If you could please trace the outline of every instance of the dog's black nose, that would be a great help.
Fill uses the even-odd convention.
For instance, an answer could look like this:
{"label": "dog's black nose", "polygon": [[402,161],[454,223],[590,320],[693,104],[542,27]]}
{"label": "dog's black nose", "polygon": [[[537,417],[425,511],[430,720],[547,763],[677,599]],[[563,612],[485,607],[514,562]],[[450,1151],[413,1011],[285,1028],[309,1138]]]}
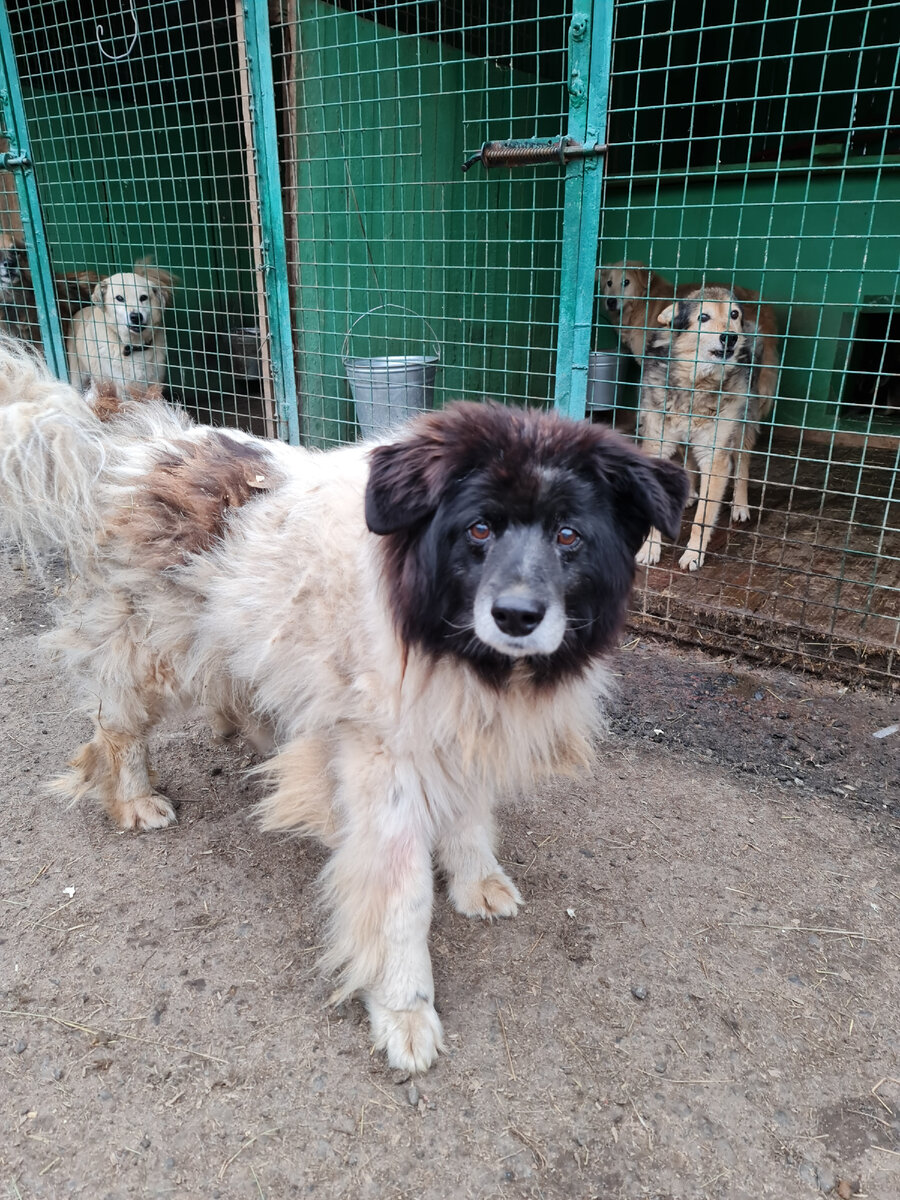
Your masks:
{"label": "dog's black nose", "polygon": [[606,299],[606,307],[611,310],[615,310],[618,305],[618,299],[614,297],[610,297]]}
{"label": "dog's black nose", "polygon": [[142,327],[145,323],[144,315],[138,311],[133,311],[128,314],[128,321],[130,325],[137,327]]}
{"label": "dog's black nose", "polygon": [[514,594],[508,594],[495,600],[491,609],[491,614],[500,631],[512,637],[521,637],[530,634],[540,623],[546,612],[546,605],[530,597],[524,597]]}
{"label": "dog's black nose", "polygon": [[728,351],[732,351],[737,342],[738,338],[738,334],[720,334],[720,342]]}

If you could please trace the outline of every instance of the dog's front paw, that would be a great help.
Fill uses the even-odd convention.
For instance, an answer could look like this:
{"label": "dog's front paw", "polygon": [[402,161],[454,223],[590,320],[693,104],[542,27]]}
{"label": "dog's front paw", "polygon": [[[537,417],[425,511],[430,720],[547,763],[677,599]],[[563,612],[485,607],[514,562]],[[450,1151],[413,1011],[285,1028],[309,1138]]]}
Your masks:
{"label": "dog's front paw", "polygon": [[705,558],[704,554],[696,550],[688,549],[684,553],[679,560],[679,567],[684,571],[696,571],[702,566]]}
{"label": "dog's front paw", "polygon": [[731,510],[731,517],[732,521],[744,523],[750,520],[750,511],[749,507],[745,505],[733,504]]}
{"label": "dog's front paw", "polygon": [[176,822],[177,818],[173,806],[163,794],[154,792],[127,802],[121,802],[116,805],[112,815],[117,824],[124,829],[138,831],[147,831],[164,828]]}
{"label": "dog's front paw", "polygon": [[389,1066],[411,1074],[423,1073],[433,1065],[439,1053],[446,1050],[441,1023],[432,1003],[424,1001],[412,1010],[389,1009],[370,997],[366,1001],[371,1023],[372,1039],[376,1049],[385,1051]]}
{"label": "dog's front paw", "polygon": [[651,566],[658,563],[661,555],[661,540],[657,537],[651,534],[645,541],[635,556],[636,562],[639,566]]}
{"label": "dog's front paw", "polygon": [[503,870],[499,868],[477,881],[452,881],[448,889],[451,901],[458,912],[465,916],[489,919],[496,917],[512,917],[517,914],[518,906],[523,903],[521,894]]}

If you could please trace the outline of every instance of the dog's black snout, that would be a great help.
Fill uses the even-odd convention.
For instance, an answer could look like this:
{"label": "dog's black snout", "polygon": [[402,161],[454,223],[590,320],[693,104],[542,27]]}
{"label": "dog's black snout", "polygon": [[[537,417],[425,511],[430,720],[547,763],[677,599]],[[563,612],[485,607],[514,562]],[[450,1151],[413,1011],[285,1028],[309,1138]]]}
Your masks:
{"label": "dog's black snout", "polygon": [[737,342],[738,338],[738,334],[720,334],[720,342],[727,350],[732,351]]}
{"label": "dog's black snout", "polygon": [[142,327],[145,323],[145,316],[139,311],[131,311],[128,315],[128,321],[130,325],[137,327]]}
{"label": "dog's black snout", "polygon": [[613,297],[606,298],[606,307],[610,310],[614,310],[618,307],[618,302],[617,298]]}
{"label": "dog's black snout", "polygon": [[525,597],[513,594],[499,596],[492,605],[491,614],[498,628],[505,634],[512,637],[521,637],[530,634],[541,622],[546,612],[546,605],[532,597]]}

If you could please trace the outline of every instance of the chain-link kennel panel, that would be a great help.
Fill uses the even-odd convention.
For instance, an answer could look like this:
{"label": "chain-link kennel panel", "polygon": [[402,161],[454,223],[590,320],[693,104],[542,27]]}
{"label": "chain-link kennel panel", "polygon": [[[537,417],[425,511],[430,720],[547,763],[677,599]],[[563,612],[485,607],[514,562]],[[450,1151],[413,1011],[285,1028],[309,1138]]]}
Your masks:
{"label": "chain-link kennel panel", "polygon": [[[722,11],[683,2],[619,0],[615,7],[610,143],[602,220],[595,350],[622,357],[596,360],[611,376],[614,407],[594,415],[633,430],[636,422],[649,450],[688,456],[700,495],[676,546],[648,547],[638,595],[637,625],[720,648],[738,649],[858,678],[861,672],[890,683],[900,679],[900,307],[900,126],[897,93],[899,20],[897,4],[776,0]],[[738,320],[720,323],[733,298],[738,301]],[[751,358],[748,371],[733,368],[742,351]],[[704,300],[688,298],[702,284]],[[711,368],[710,348],[721,354]]]}

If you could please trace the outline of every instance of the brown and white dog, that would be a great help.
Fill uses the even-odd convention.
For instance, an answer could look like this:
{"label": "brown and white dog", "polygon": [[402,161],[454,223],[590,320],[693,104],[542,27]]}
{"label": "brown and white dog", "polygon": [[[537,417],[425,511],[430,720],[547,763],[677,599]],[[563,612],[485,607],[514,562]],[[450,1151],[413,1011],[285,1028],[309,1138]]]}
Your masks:
{"label": "brown and white dog", "polygon": [[[0,325],[6,332],[40,349],[42,338],[32,278],[28,263],[27,248],[21,238],[6,234],[0,236]],[[55,295],[64,332],[75,311],[90,300],[92,291],[100,277],[91,270],[61,274],[54,277]]]}
{"label": "brown and white dog", "polygon": [[[758,436],[759,425],[771,411],[777,389],[780,351],[777,321],[773,307],[760,301],[759,293],[735,284],[729,291],[740,303],[742,315],[742,331],[749,343],[754,367],[746,422],[740,447],[735,453],[733,462],[735,478],[732,519],[743,522],[750,519],[748,492],[750,457]],[[635,259],[598,270],[602,308],[610,322],[618,326],[621,343],[643,364],[650,340],[658,333],[658,325],[670,323],[662,317],[669,310],[672,300],[689,296],[705,286],[698,282],[682,284],[676,288],[667,278]],[[709,287],[727,286],[710,282]]]}
{"label": "brown and white dog", "polygon": [[[608,267],[599,268],[596,276],[599,287],[602,310],[609,321],[618,327],[621,342],[630,353],[640,360],[644,355],[648,334],[658,331],[658,315],[667,308],[675,294],[674,284],[638,260],[627,260]],[[691,290],[695,285],[689,285],[686,290]]]}
{"label": "brown and white dog", "polygon": [[[753,323],[746,332],[743,306],[730,289],[709,285],[678,298],[658,315],[659,328],[648,340],[642,375],[638,435],[648,453],[669,456],[688,454],[699,471],[699,497],[688,545],[678,563],[684,570],[697,570],[702,564],[730,476],[735,475],[735,491],[732,515],[737,519],[748,519],[738,511],[747,490],[739,497],[738,480],[747,481],[735,463],[755,441],[758,420],[754,390],[755,373]],[[659,561],[661,546],[660,532],[653,530],[637,555],[639,565],[652,565]]]}
{"label": "brown and white dog", "polygon": [[609,677],[603,661],[623,625],[640,545],[653,525],[676,536],[688,485],[681,467],[648,457],[613,431],[542,412],[463,402],[421,416],[391,440],[318,453],[190,423],[160,402],[100,404],[96,388],[90,403],[16,348],[0,341],[0,524],[30,547],[65,546],[72,566],[67,607],[51,644],[84,682],[96,729],[56,788],[70,800],[91,796],[121,829],[151,830],[174,822],[173,806],[156,788],[148,757],[148,735],[166,709],[198,705],[258,740],[268,731],[278,751],[267,767],[272,789],[259,808],[264,828],[321,836],[333,850],[322,884],[331,915],[324,965],[339,974],[338,997],[360,993],[367,1004],[375,1044],[395,1068],[424,1071],[443,1047],[427,943],[433,900],[433,854],[447,877],[451,902],[465,916],[513,917],[522,898],[497,859],[493,812],[498,797],[589,761]]}
{"label": "brown and white dog", "polygon": [[145,387],[164,384],[166,376],[166,335],[164,325],[164,310],[171,301],[173,280],[169,273],[139,261],[132,272],[114,274],[99,281],[92,294],[93,304],[75,313],[67,343],[70,377],[75,388],[84,389],[93,381],[106,380],[122,385],[135,384]]}

